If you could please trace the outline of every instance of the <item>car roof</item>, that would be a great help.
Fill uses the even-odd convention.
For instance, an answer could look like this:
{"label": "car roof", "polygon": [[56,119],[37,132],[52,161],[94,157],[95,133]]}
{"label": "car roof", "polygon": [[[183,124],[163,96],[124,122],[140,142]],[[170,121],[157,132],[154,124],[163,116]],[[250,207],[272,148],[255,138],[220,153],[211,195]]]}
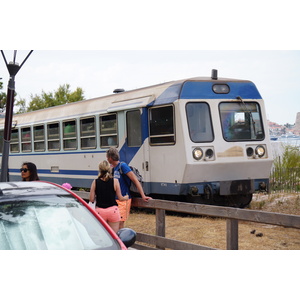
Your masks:
{"label": "car roof", "polygon": [[22,181],[18,182],[0,182],[0,201],[5,198],[9,197],[11,198],[15,196],[22,195],[22,196],[27,195],[25,196],[42,195],[70,195],[70,193],[64,189],[58,186],[51,183],[39,181]]}

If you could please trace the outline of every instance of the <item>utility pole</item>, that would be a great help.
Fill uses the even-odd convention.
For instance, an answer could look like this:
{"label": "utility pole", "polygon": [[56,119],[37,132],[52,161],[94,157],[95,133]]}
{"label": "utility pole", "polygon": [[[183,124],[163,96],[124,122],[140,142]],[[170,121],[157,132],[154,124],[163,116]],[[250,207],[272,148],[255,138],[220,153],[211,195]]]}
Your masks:
{"label": "utility pole", "polygon": [[17,50],[14,50],[13,62],[7,63],[3,50],[1,50],[2,55],[8,70],[10,77],[8,84],[7,95],[6,107],[5,114],[5,122],[3,140],[2,162],[1,167],[1,182],[4,182],[8,181],[8,168],[9,152],[11,136],[12,123],[13,113],[14,102],[15,86],[15,77],[16,75],[33,51],[32,49],[24,60],[20,66],[16,61]]}

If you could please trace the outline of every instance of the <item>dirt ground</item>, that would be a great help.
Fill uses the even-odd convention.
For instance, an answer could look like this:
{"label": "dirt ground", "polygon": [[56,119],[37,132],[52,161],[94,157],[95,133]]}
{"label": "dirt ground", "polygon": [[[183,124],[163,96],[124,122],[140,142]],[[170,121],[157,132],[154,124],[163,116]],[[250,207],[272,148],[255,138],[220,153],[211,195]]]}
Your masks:
{"label": "dirt ground", "polygon": [[[219,249],[226,249],[226,220],[219,218],[200,217],[200,216],[187,217],[168,215],[166,217],[166,237],[174,239],[211,247]],[[300,250],[300,230],[296,229],[258,223],[247,222],[239,221],[239,250]],[[258,194],[253,197],[251,205],[248,209],[282,213],[296,215],[300,215],[300,194],[272,194],[270,195]],[[125,225],[139,232],[155,235],[155,215],[153,214],[133,210]]]}

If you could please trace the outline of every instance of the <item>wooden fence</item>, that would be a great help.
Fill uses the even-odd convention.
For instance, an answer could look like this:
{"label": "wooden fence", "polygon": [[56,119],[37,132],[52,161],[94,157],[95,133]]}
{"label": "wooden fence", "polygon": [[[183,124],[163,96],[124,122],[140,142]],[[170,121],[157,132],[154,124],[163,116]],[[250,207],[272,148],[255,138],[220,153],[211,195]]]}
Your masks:
{"label": "wooden fence", "polygon": [[173,249],[190,250],[195,249],[208,250],[212,250],[213,248],[173,240],[165,238],[165,211],[179,212],[197,215],[225,218],[226,220],[226,246],[227,250],[238,250],[238,224],[239,220],[287,227],[300,229],[300,216],[282,214],[243,209],[197,204],[160,200],[152,199],[147,203],[139,199],[133,199],[133,206],[147,208],[152,208],[156,210],[156,236],[153,236],[140,233],[137,234],[137,242],[134,247],[138,249],[149,249],[151,248],[140,245],[139,242],[155,245],[159,249]]}
{"label": "wooden fence", "polygon": [[[141,250],[171,249],[178,250],[216,250],[213,248],[184,242],[166,238],[165,235],[166,227],[165,216],[165,212],[169,211],[185,213],[204,216],[226,218],[226,246],[227,250],[238,250],[238,221],[245,221],[268,224],[300,229],[300,216],[274,213],[243,209],[208,205],[169,201],[156,199],[150,199],[148,203],[139,198],[134,198],[131,204],[136,207],[156,209],[156,236],[142,233],[137,233],[137,240],[133,248]],[[75,192],[84,199],[88,199],[89,192]]]}
{"label": "wooden fence", "polygon": [[270,175],[270,191],[273,192],[296,192],[294,193],[300,192],[300,168],[282,168],[278,167],[276,168],[274,167]]}

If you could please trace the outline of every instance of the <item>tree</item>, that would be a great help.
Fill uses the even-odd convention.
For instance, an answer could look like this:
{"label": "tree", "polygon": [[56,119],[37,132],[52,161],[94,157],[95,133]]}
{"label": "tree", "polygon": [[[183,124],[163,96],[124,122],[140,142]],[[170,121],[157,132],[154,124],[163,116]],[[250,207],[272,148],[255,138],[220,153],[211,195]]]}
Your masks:
{"label": "tree", "polygon": [[15,107],[18,107],[18,110],[14,113],[18,114],[25,113],[27,111],[26,104],[26,100],[24,99],[19,99],[21,100],[17,100],[15,103]]}
{"label": "tree", "polygon": [[[6,103],[6,93],[2,92],[0,92],[0,110],[1,112],[5,111]],[[4,89],[3,88],[3,84],[4,83],[0,82],[0,90]]]}
{"label": "tree", "polygon": [[[0,92],[0,112],[5,113],[6,111],[7,94],[3,92]],[[16,106],[20,106],[20,108],[18,112],[16,113],[21,113],[26,111],[25,102],[25,100],[22,100],[22,99],[18,101],[14,101],[14,104]],[[0,91],[3,87],[3,84],[4,83],[0,82]],[[14,95],[14,100],[17,94],[16,91]]]}
{"label": "tree", "polygon": [[296,124],[291,124],[287,123],[283,125],[285,126],[285,127],[289,129],[290,129]]}
{"label": "tree", "polygon": [[75,91],[71,92],[69,84],[65,84],[60,86],[59,87],[56,91],[47,93],[43,91],[41,95],[34,95],[36,96],[31,95],[31,101],[28,106],[27,111],[33,111],[54,106],[60,105],[68,103],[80,101],[85,99],[83,90],[81,88],[77,88]]}

